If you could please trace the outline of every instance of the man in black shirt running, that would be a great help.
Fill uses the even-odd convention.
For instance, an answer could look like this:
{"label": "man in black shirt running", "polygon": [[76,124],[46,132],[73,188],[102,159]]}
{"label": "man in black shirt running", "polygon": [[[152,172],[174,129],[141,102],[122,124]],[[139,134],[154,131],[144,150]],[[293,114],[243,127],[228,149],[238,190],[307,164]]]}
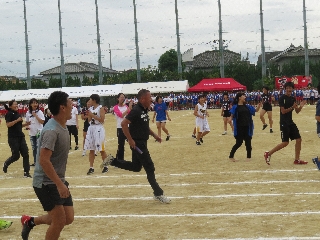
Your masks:
{"label": "man in black shirt running", "polygon": [[305,164],[309,163],[300,159],[301,144],[302,140],[300,135],[299,130],[295,124],[292,119],[292,111],[294,110],[298,114],[302,109],[306,102],[305,100],[300,103],[300,106],[298,106],[295,99],[292,94],[294,88],[294,84],[291,82],[287,82],[284,84],[285,94],[281,96],[279,100],[280,112],[280,126],[282,142],[275,147],[271,151],[267,151],[264,153],[264,157],[267,164],[270,165],[271,155],[277,151],[285,147],[289,144],[289,138],[292,140],[296,140],[295,151],[295,157],[294,164]]}
{"label": "man in black shirt running", "polygon": [[122,169],[135,172],[140,172],[143,166],[144,170],[145,169],[149,183],[153,189],[154,199],[159,201],[162,203],[170,203],[170,199],[163,195],[163,191],[157,182],[155,176],[155,168],[147,147],[147,140],[149,139],[149,135],[153,136],[156,140],[156,141],[161,143],[162,139],[150,129],[149,124],[148,108],[150,107],[152,100],[151,96],[150,91],[145,89],[141,89],[137,96],[139,102],[135,105],[122,122],[121,124],[123,132],[127,139],[132,151],[132,161],[128,161],[120,159],[112,158],[104,161],[104,163],[99,167],[103,167],[109,165],[115,166]]}

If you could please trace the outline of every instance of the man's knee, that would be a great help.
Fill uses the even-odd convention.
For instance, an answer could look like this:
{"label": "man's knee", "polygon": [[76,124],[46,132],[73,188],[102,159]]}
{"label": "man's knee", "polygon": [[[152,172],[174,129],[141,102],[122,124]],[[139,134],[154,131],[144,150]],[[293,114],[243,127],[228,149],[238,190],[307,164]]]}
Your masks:
{"label": "man's knee", "polygon": [[140,165],[134,165],[133,169],[131,170],[134,172],[140,172],[142,168],[142,166]]}
{"label": "man's knee", "polygon": [[66,216],[65,226],[66,225],[72,224],[74,220],[74,216]]}

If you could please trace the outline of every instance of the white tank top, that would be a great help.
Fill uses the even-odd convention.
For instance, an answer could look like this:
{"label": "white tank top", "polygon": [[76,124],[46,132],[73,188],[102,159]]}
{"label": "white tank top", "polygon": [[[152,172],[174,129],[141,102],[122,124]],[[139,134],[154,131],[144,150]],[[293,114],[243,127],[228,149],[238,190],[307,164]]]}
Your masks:
{"label": "white tank top", "polygon": [[207,105],[205,102],[203,106],[199,103],[196,105],[198,106],[198,110],[197,114],[200,116],[205,116],[207,107]]}
{"label": "white tank top", "polygon": [[[103,107],[100,105],[94,109],[94,107],[92,106],[89,108],[90,112],[91,112],[95,115],[99,117],[101,117],[100,114],[100,109]],[[90,122],[90,125],[97,125],[101,124],[100,125],[104,123],[101,123],[97,120],[93,118],[92,118]]]}

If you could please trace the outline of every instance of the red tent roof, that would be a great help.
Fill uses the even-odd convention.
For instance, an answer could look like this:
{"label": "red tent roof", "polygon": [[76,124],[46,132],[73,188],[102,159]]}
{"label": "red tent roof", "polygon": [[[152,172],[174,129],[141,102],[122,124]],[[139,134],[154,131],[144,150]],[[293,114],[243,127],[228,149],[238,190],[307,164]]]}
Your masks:
{"label": "red tent roof", "polygon": [[205,79],[201,80],[198,84],[188,89],[189,92],[199,92],[218,91],[239,91],[246,90],[246,86],[242,85],[232,78],[216,78],[214,79]]}

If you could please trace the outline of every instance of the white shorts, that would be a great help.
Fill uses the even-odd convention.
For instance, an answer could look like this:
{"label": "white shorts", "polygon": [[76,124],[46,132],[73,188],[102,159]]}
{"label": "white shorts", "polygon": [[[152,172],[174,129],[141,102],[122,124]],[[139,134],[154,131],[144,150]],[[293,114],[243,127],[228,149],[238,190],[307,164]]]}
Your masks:
{"label": "white shorts", "polygon": [[207,118],[201,119],[203,118],[196,118],[196,131],[199,132],[206,132],[210,131],[210,128],[208,123]]}
{"label": "white shorts", "polygon": [[88,129],[86,137],[84,146],[84,150],[93,150],[101,152],[101,151],[105,151],[105,130],[103,126],[103,125],[98,124],[100,125],[90,125],[90,127]]}

